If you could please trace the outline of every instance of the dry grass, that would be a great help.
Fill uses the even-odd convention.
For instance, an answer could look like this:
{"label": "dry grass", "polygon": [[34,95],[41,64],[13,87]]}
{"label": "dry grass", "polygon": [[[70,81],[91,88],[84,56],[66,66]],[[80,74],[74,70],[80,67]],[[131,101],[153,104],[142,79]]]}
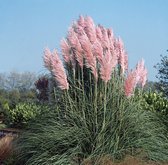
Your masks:
{"label": "dry grass", "polygon": [[[97,162],[96,165],[168,165],[168,163],[161,163],[151,162],[153,161],[149,162],[146,162],[138,158],[133,157],[131,156],[127,156],[124,160],[120,162],[115,162],[115,164],[112,160],[107,157],[105,157],[99,160],[99,162]],[[83,165],[95,165],[95,164],[95,163],[89,160],[87,160],[83,162]]]}
{"label": "dry grass", "polygon": [[12,151],[12,142],[14,138],[13,136],[9,134],[9,135],[6,136],[0,139],[0,162],[4,160],[9,156]]}

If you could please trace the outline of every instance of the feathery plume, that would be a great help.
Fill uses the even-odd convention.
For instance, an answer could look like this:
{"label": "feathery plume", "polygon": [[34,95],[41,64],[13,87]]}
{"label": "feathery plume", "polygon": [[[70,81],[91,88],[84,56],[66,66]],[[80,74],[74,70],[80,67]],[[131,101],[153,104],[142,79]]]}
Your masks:
{"label": "feathery plume", "polygon": [[73,28],[70,28],[68,32],[68,34],[67,38],[70,44],[70,46],[80,52],[81,50],[81,46],[79,41],[77,37],[77,35],[74,30]]}
{"label": "feathery plume", "polygon": [[95,26],[93,21],[91,17],[86,17],[85,20],[85,29],[84,27],[85,32],[87,35],[91,43],[94,43],[96,40],[96,35]]}
{"label": "feathery plume", "polygon": [[144,61],[142,58],[141,62],[140,60],[136,66],[136,69],[135,70],[130,72],[127,77],[125,81],[124,90],[125,88],[125,94],[128,98],[129,97],[132,95],[135,88],[138,83],[140,83],[142,86],[143,88],[145,84],[147,79],[147,71],[144,65]]}
{"label": "feathery plume", "polygon": [[139,82],[142,86],[143,88],[145,84],[147,79],[147,69],[146,69],[144,64],[144,60],[142,58],[142,60],[138,62],[137,67],[136,65],[137,78],[138,84]]}
{"label": "feathery plume", "polygon": [[103,60],[102,58],[102,63],[100,63],[100,75],[102,80],[106,83],[111,79],[111,75],[113,70],[116,66],[118,61],[117,58],[118,57],[114,55],[112,56],[109,49],[108,51],[106,51]]}
{"label": "feathery plume", "polygon": [[141,77],[141,73],[143,72],[144,66],[144,60],[143,59],[139,61],[136,66],[136,70],[137,76],[136,75],[136,80],[139,84]]}
{"label": "feathery plume", "polygon": [[46,48],[44,51],[43,62],[44,60],[44,65],[50,72],[52,69],[52,63],[51,65],[52,54],[50,50],[48,49],[50,48]]}
{"label": "feathery plume", "polygon": [[128,68],[128,57],[125,51],[124,46],[124,45],[121,39],[119,38],[120,39],[116,40],[116,44],[118,53],[118,57],[119,63],[121,67],[121,72],[123,75]]}
{"label": "feathery plume", "polygon": [[98,59],[99,63],[102,63],[103,55],[103,49],[100,42],[97,40],[92,46],[92,52],[94,56]]}
{"label": "feathery plume", "polygon": [[70,62],[70,47],[65,39],[64,39],[62,40],[61,41],[61,42],[60,46],[61,44],[62,55],[63,57],[65,62],[68,63]]}
{"label": "feathery plume", "polygon": [[102,80],[106,83],[111,79],[111,75],[113,67],[112,66],[112,57],[109,51],[106,51],[105,54],[104,58],[102,59],[102,63],[100,63],[100,75]]}
{"label": "feathery plume", "polygon": [[76,32],[78,36],[84,35],[85,33],[84,28],[77,24],[75,24],[74,27],[73,27],[75,32]]}
{"label": "feathery plume", "polygon": [[96,29],[96,36],[99,42],[101,43],[103,39],[103,36],[100,26],[97,26]]}
{"label": "feathery plume", "polygon": [[125,68],[124,66],[124,72],[127,71],[128,71],[128,56],[127,52],[125,52],[124,59],[124,64]]}
{"label": "feathery plume", "polygon": [[84,28],[85,28],[85,20],[83,16],[80,16],[77,22],[78,25]]}
{"label": "feathery plume", "polygon": [[93,55],[92,50],[92,46],[89,40],[89,39],[86,34],[82,35],[79,35],[79,40],[84,51],[84,57],[86,60],[86,67],[91,68],[91,70],[96,80],[97,80],[98,77],[96,63],[96,57]]}
{"label": "feathery plume", "polygon": [[147,73],[148,73],[146,68],[144,68],[144,69],[141,76],[141,83],[142,87],[144,87],[146,83],[147,79]]}
{"label": "feathery plume", "polygon": [[137,82],[136,78],[137,74],[135,70],[133,71],[132,71],[129,73],[128,74],[124,84],[125,95],[128,97],[131,97],[129,96],[133,95],[134,90],[137,84]]}
{"label": "feathery plume", "polygon": [[64,68],[62,61],[60,59],[56,50],[53,51],[52,66],[52,72],[58,84],[58,87],[63,90],[67,89],[68,91],[69,87],[69,83],[68,83],[66,74]]}
{"label": "feathery plume", "polygon": [[[112,56],[112,67],[115,67],[118,63],[118,55],[116,51],[115,50],[115,40],[114,35],[112,29],[107,29],[107,32],[109,40],[109,49]],[[125,56],[125,61],[129,62],[128,61],[128,60]]]}
{"label": "feathery plume", "polygon": [[80,43],[76,33],[75,32],[73,28],[70,28],[67,38],[70,44],[73,54],[78,62],[80,67],[83,68],[83,58],[82,51],[83,51]]}
{"label": "feathery plume", "polygon": [[76,64],[76,63],[74,55],[72,52],[72,51],[71,47],[67,41],[68,40],[63,39],[61,42],[61,46],[62,54],[63,57],[65,62],[67,63],[71,63],[73,67],[74,69]]}
{"label": "feathery plume", "polygon": [[104,49],[108,49],[110,48],[109,45],[110,47],[109,43],[110,45],[109,41],[107,29],[103,28],[105,27],[100,26],[100,28],[102,32],[102,45]]}
{"label": "feathery plume", "polygon": [[112,29],[107,29],[107,32],[109,40],[109,46],[111,54],[115,54],[115,48],[114,43],[115,45],[115,40],[114,35]]}

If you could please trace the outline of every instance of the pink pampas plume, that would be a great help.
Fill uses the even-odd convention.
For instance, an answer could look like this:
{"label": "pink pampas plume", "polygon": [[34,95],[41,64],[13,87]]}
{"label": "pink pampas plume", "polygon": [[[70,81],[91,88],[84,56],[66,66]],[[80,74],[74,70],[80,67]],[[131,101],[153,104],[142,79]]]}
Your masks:
{"label": "pink pampas plume", "polygon": [[127,71],[128,71],[128,55],[125,51],[124,62],[124,63],[125,69],[124,67],[124,72]]}
{"label": "pink pampas plume", "polygon": [[[118,57],[116,53],[114,52],[110,55],[112,55],[112,58],[111,67],[114,68],[117,66],[118,62]],[[111,52],[111,51],[110,50],[110,52]]]}
{"label": "pink pampas plume", "polygon": [[112,57],[109,51],[106,51],[104,58],[102,59],[102,63],[100,65],[100,75],[102,80],[106,83],[111,79],[111,75],[113,67],[112,64]]}
{"label": "pink pampas plume", "polygon": [[109,29],[108,27],[107,32],[109,38],[113,38],[114,36],[112,29]]}
{"label": "pink pampas plume", "polygon": [[85,20],[85,26],[84,30],[88,37],[91,43],[94,43],[96,40],[96,35],[95,26],[93,21],[91,17],[86,17]]}
{"label": "pink pampas plume", "polygon": [[125,51],[124,46],[124,45],[121,39],[119,38],[120,39],[116,40],[116,48],[118,53],[118,57],[119,63],[121,67],[121,73],[124,74],[127,69],[128,71],[128,57]]}
{"label": "pink pampas plume", "polygon": [[102,62],[100,64],[100,75],[102,80],[106,83],[111,79],[111,75],[113,70],[116,66],[118,61],[117,56],[114,54],[113,56],[110,52],[110,50],[107,51],[106,50],[103,59],[102,57]]}
{"label": "pink pampas plume", "polygon": [[70,47],[65,39],[64,39],[62,40],[61,41],[61,42],[60,46],[61,44],[62,55],[63,57],[65,62],[68,63],[70,62]]}
{"label": "pink pampas plume", "polygon": [[141,76],[141,83],[142,87],[144,87],[146,83],[147,79],[147,73],[148,73],[146,68],[144,68],[144,69]]}
{"label": "pink pampas plume", "polygon": [[103,39],[103,36],[100,26],[97,26],[96,29],[96,36],[99,42],[101,43]]}
{"label": "pink pampas plume", "polygon": [[53,51],[52,66],[52,72],[58,84],[58,87],[63,90],[66,90],[64,89],[68,90],[69,88],[69,83],[68,83],[66,74],[64,68],[62,61],[60,59],[56,50]]}
{"label": "pink pampas plume", "polygon": [[103,28],[105,27],[100,26],[102,33],[102,42],[101,40],[103,48],[105,49],[109,49],[110,47],[109,48],[110,45],[108,36],[108,32],[107,29]]}
{"label": "pink pampas plume", "polygon": [[80,67],[83,68],[83,54],[82,56],[83,51],[80,43],[76,33],[75,32],[73,28],[70,28],[67,39],[68,39],[69,42],[71,47],[76,59],[78,62]]}
{"label": "pink pampas plume", "polygon": [[143,71],[144,67],[144,60],[143,59],[141,60],[137,63],[136,68],[137,77],[136,77],[138,84],[141,80],[141,75]]}
{"label": "pink pampas plume", "polygon": [[144,65],[144,61],[143,59],[139,62],[138,63],[135,70],[130,72],[127,77],[125,81],[124,87],[125,91],[125,95],[128,97],[129,97],[134,94],[133,93],[133,92],[137,84],[140,83],[142,86],[143,88],[145,84],[147,79],[147,71]]}
{"label": "pink pampas plume", "polygon": [[80,16],[77,22],[77,24],[83,28],[85,28],[85,18],[82,16]]}
{"label": "pink pampas plume", "polygon": [[96,64],[96,57],[93,55],[92,50],[92,46],[89,40],[89,39],[86,34],[82,34],[84,35],[78,35],[79,39],[79,40],[84,51],[84,57],[86,61],[86,67],[91,68],[91,70],[96,80],[98,79],[97,69]]}
{"label": "pink pampas plume", "polygon": [[100,42],[97,40],[92,46],[92,52],[94,56],[98,59],[99,63],[102,63],[102,59],[104,58],[103,51],[103,49]]}
{"label": "pink pampas plume", "polygon": [[[109,40],[109,49],[112,56],[113,63],[112,61],[113,65],[111,65],[115,67],[118,63],[118,55],[116,51],[115,50],[115,40],[114,35],[112,29],[107,29],[107,32]],[[125,66],[127,64],[128,65],[128,57],[125,57],[125,61],[126,63]],[[127,69],[129,67],[127,66],[126,66]]]}
{"label": "pink pampas plume", "polygon": [[44,51],[44,55],[43,59],[45,67],[50,71],[52,70],[52,63],[51,65],[52,53],[51,52],[47,47]]}
{"label": "pink pampas plume", "polygon": [[63,57],[65,62],[67,63],[71,63],[73,67],[73,70],[75,68],[76,64],[75,58],[73,54],[72,55],[71,47],[65,39],[64,38],[61,42],[61,46],[62,54]]}
{"label": "pink pampas plume", "polygon": [[141,80],[140,80],[142,87],[144,87],[146,83],[147,79],[147,76],[148,72],[146,68],[145,67],[142,73]]}
{"label": "pink pampas plume", "polygon": [[138,62],[137,67],[136,65],[137,78],[138,84],[139,82],[142,86],[143,88],[145,84],[147,79],[147,69],[146,69],[144,64],[144,60],[142,58],[142,60]]}
{"label": "pink pampas plume", "polygon": [[115,40],[114,35],[112,29],[107,29],[107,32],[109,40],[109,46],[111,54],[116,54],[117,55],[115,51]]}
{"label": "pink pampas plume", "polygon": [[137,74],[135,70],[133,71],[132,71],[128,74],[124,84],[125,95],[128,97],[132,96],[135,88],[137,84],[137,77],[136,79]]}
{"label": "pink pampas plume", "polygon": [[70,28],[68,34],[67,38],[71,46],[72,47],[76,49],[77,51],[81,52],[82,50],[81,46],[76,33],[75,32],[73,28]]}
{"label": "pink pampas plume", "polygon": [[74,30],[77,34],[78,36],[85,35],[85,33],[84,28],[77,24],[73,24],[75,25],[73,26]]}

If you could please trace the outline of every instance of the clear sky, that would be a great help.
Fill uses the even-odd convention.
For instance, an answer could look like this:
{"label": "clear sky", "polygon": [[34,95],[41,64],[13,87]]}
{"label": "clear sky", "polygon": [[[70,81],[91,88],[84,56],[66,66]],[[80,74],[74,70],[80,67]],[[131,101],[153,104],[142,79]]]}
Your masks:
{"label": "clear sky", "polygon": [[96,24],[99,23],[106,27],[112,28],[116,36],[120,36],[123,40],[129,56],[129,64],[130,68],[134,67],[139,59],[144,58],[149,73],[147,78],[150,80],[156,80],[155,77],[157,72],[153,67],[156,63],[160,61],[160,54],[167,55],[166,51],[168,48],[168,0],[0,0],[0,72],[8,72],[15,70],[19,72],[24,71],[32,71],[38,73],[45,73],[42,60],[43,52],[44,48],[47,46],[52,49],[55,48],[59,48],[59,43],[62,38],[66,36],[67,31],[72,22],[77,19],[79,15],[87,15],[91,16]]}

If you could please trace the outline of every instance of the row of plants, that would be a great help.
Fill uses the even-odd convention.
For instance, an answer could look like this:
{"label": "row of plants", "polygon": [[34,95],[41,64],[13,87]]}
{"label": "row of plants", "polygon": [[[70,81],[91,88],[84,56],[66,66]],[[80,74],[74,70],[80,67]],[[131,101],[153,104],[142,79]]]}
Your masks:
{"label": "row of plants", "polygon": [[14,121],[19,122],[17,115],[23,113],[22,117],[27,123],[26,129],[19,136],[16,142],[15,153],[17,153],[13,164],[40,165],[76,165],[89,163],[92,164],[100,164],[101,160],[105,158],[112,161],[116,161],[124,159],[126,155],[130,155],[139,157],[144,160],[161,161],[168,161],[168,142],[165,122],[161,122],[160,114],[167,112],[167,100],[158,94],[149,92],[144,94],[143,89],[147,79],[147,71],[142,60],[136,65],[135,69],[129,71],[128,64],[128,57],[121,39],[115,37],[111,29],[107,29],[100,25],[96,26],[91,18],[81,16],[69,29],[67,37],[61,41],[61,54],[63,57],[63,63],[55,49],[52,53],[47,47],[44,53],[44,64],[51,74],[49,80],[39,81],[40,96],[45,96],[46,87],[43,91],[43,87],[48,86],[51,93],[47,98],[48,104],[47,108],[41,106],[40,108],[33,104],[26,105],[21,104],[11,112]]}

